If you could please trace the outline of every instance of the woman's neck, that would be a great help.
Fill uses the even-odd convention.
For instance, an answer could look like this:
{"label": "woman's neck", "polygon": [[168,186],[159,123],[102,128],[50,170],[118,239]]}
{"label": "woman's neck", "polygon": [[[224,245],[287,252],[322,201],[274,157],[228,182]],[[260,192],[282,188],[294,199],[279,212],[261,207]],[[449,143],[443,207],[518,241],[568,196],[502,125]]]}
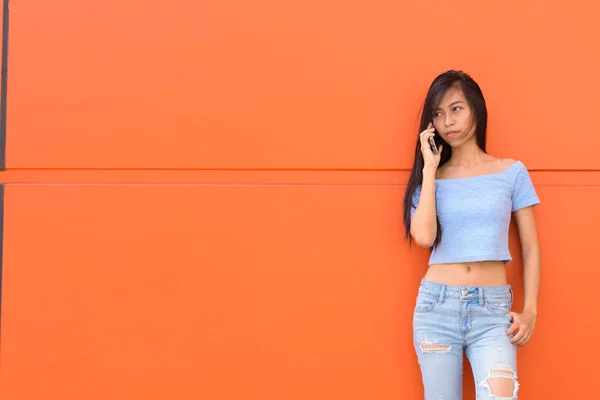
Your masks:
{"label": "woman's neck", "polygon": [[458,147],[452,149],[452,154],[450,159],[445,163],[450,166],[472,167],[493,159],[494,158],[487,154],[477,146],[475,140],[472,140]]}

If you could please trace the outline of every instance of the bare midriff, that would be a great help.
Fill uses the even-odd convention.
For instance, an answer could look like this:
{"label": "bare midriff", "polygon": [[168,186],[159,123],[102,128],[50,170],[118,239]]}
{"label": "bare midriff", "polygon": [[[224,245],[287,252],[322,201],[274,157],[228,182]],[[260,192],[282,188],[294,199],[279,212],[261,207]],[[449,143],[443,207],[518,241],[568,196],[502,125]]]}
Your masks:
{"label": "bare midriff", "polygon": [[454,286],[499,286],[507,284],[506,269],[503,261],[484,261],[480,262],[475,262],[440,264],[434,264],[430,265],[427,272],[424,277],[425,280],[437,283]]}

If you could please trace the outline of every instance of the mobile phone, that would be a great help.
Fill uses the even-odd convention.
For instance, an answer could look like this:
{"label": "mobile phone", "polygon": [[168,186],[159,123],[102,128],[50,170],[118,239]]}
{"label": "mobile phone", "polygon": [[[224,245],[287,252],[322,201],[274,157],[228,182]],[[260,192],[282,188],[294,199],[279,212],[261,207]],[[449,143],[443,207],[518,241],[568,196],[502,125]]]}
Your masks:
{"label": "mobile phone", "polygon": [[435,138],[431,137],[430,136],[429,141],[431,149],[435,156],[439,154],[439,152],[434,139]]}

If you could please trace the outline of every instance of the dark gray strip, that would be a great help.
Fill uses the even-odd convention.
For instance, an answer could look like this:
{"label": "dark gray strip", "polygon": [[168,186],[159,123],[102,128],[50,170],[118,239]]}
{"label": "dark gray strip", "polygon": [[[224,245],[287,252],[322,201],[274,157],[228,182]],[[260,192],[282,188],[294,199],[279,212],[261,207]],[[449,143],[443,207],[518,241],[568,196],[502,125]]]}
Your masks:
{"label": "dark gray strip", "polygon": [[6,131],[7,109],[7,81],[8,59],[8,54],[9,18],[9,0],[3,0],[2,44],[2,58],[1,75],[0,110],[0,170],[6,170]]}

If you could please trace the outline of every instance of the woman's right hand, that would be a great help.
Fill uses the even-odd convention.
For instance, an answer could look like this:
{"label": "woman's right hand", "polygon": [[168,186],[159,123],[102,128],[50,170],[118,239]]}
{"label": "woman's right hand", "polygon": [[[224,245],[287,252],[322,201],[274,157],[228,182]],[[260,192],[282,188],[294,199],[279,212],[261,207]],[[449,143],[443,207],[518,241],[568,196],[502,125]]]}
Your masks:
{"label": "woman's right hand", "polygon": [[429,138],[435,136],[435,129],[430,121],[427,129],[420,133],[421,150],[424,160],[424,167],[430,167],[437,168],[439,164],[443,147],[442,143],[438,147],[438,155],[435,155],[431,149],[429,142]]}

